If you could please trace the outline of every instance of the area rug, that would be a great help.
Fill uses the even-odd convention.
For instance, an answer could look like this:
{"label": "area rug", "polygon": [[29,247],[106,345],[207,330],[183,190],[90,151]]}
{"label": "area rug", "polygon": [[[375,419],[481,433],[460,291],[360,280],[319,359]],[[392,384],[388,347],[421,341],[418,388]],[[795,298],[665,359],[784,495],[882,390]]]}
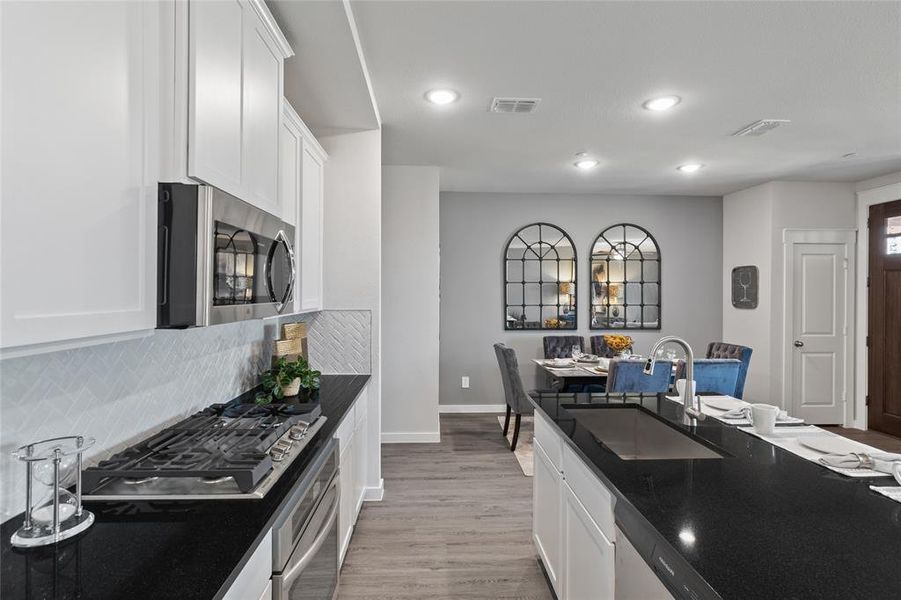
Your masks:
{"label": "area rug", "polygon": [[[529,416],[522,416],[518,442],[514,454],[524,475],[531,478],[534,474],[533,453],[533,417]],[[515,417],[511,415],[511,420],[507,437],[508,446],[512,441],[514,422]],[[503,430],[505,417],[500,415],[497,419],[502,432]]]}

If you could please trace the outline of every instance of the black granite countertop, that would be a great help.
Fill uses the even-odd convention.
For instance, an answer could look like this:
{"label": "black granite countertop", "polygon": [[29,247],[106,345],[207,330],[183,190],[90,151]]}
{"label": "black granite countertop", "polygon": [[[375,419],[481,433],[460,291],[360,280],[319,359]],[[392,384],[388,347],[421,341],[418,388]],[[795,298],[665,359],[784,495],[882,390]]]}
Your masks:
{"label": "black granite countertop", "polygon": [[[892,478],[856,479],[845,477],[711,418],[692,425],[682,425],[682,405],[660,397],[631,397],[624,400],[636,404],[725,454],[722,460],[623,460],[602,444],[568,412],[566,406],[595,407],[600,410],[623,404],[624,399],[600,395],[547,393],[534,397],[532,402],[558,426],[572,446],[616,495],[615,517],[619,527],[631,539],[647,533],[639,530],[652,527],[716,593],[726,600],[857,599],[901,599],[901,505],[868,489],[868,484],[893,485]],[[685,540],[678,534],[690,531],[695,541]]]}
{"label": "black granite countertop", "polygon": [[369,375],[324,375],[321,380],[320,403],[327,420],[303,458],[295,461],[263,500],[187,502],[96,502],[85,505],[95,514],[96,521],[88,531],[74,539],[41,549],[20,550],[10,547],[9,537],[21,525],[21,515],[2,524],[0,555],[0,597],[4,600],[105,600],[161,600],[166,599],[205,600],[221,596],[268,531],[285,497],[310,463],[317,457],[368,380]]}

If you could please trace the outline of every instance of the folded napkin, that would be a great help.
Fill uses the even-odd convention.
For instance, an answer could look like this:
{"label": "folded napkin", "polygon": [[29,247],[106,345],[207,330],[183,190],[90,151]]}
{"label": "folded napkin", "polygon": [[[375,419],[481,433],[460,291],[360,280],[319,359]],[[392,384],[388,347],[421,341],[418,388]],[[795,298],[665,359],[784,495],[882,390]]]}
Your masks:
{"label": "folded napkin", "polygon": [[600,357],[598,361],[598,366],[603,369],[605,370],[609,370],[610,360],[609,358],[601,357]]}
{"label": "folded napkin", "polygon": [[883,473],[892,473],[892,467],[895,462],[901,461],[901,454],[883,453],[877,454],[855,453],[847,454],[830,454],[822,457],[818,460],[823,464],[832,467],[848,469],[869,469]]}
{"label": "folded napkin", "polygon": [[[726,419],[750,419],[751,412],[751,408],[749,405],[744,407],[738,408],[731,410],[719,415],[719,418]],[[802,421],[801,419],[791,418],[786,411],[781,410],[777,416],[777,422],[784,421]]]}

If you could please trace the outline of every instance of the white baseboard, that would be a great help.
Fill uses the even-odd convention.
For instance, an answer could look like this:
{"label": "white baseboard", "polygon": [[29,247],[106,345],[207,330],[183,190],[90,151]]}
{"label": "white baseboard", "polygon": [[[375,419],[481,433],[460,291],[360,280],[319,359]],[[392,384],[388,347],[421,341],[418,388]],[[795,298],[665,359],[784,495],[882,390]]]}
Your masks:
{"label": "white baseboard", "polygon": [[367,487],[364,492],[364,502],[375,502],[382,501],[384,496],[384,479],[380,479],[378,487]]}
{"label": "white baseboard", "polygon": [[440,432],[383,432],[381,434],[381,441],[383,444],[388,443],[440,443]]}
{"label": "white baseboard", "polygon": [[471,405],[465,404],[458,404],[456,405],[439,405],[439,413],[504,413],[506,410],[506,404],[475,404]]}

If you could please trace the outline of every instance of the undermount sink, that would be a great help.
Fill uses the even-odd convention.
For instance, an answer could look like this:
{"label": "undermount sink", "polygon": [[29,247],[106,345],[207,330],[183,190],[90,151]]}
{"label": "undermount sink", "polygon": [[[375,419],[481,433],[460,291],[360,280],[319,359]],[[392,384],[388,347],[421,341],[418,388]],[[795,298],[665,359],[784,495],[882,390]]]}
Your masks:
{"label": "undermount sink", "polygon": [[723,455],[636,407],[623,406],[615,408],[592,409],[582,408],[567,408],[567,412],[573,416],[577,422],[622,459],[627,460],[705,459],[722,459]]}

